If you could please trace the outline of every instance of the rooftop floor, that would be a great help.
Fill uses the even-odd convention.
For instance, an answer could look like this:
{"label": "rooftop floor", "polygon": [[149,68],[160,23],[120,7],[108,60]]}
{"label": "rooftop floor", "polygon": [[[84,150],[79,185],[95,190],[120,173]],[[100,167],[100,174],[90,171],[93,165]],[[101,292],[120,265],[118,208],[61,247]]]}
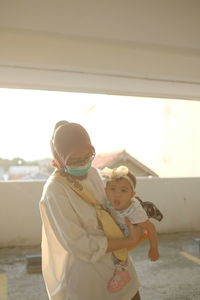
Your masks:
{"label": "rooftop floor", "polygon": [[[155,262],[150,262],[147,257],[148,247],[148,243],[146,242],[132,252],[135,261],[135,265],[141,282],[141,287],[140,291],[142,300],[200,300],[200,245],[196,239],[200,238],[200,233],[191,232],[189,233],[165,234],[159,235],[160,251],[161,257],[159,261]],[[8,300],[48,300],[43,279],[41,274],[28,274],[26,268],[26,255],[32,254],[36,254],[40,252],[40,247],[20,247],[15,248],[4,248],[0,249],[0,300],[5,300],[3,293],[6,289],[6,279],[8,288]]]}

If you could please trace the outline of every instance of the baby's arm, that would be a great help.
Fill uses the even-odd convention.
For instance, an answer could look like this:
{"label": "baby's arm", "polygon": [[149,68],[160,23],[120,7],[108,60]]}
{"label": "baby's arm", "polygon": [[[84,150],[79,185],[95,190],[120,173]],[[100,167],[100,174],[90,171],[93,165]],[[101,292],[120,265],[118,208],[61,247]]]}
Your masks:
{"label": "baby's arm", "polygon": [[144,229],[147,230],[150,244],[150,247],[148,255],[151,260],[154,261],[158,260],[160,255],[159,256],[158,245],[157,233],[154,224],[148,220],[144,222],[137,224],[140,226]]}

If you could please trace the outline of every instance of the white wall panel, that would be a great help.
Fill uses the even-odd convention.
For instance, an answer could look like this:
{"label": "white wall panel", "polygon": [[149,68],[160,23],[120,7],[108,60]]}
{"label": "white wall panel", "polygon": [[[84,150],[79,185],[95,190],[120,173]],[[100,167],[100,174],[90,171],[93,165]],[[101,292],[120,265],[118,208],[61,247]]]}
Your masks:
{"label": "white wall panel", "polygon": [[[138,178],[137,189],[137,194],[144,200],[153,201],[160,209],[164,216],[163,220],[161,222],[153,221],[159,233],[172,233],[179,232],[200,231],[200,220],[199,215],[200,209],[199,192],[200,178]],[[32,245],[41,243],[41,222],[38,205],[42,192],[44,182],[15,182],[10,182],[0,182],[0,193],[1,197],[0,202],[1,207],[0,212],[0,246]]]}

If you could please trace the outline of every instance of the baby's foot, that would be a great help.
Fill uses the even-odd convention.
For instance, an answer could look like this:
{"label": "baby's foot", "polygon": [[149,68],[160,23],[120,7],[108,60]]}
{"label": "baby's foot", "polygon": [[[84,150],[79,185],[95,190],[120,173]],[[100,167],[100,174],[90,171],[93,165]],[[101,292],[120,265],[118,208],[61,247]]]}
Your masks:
{"label": "baby's foot", "polygon": [[126,270],[122,270],[120,271],[115,271],[114,275],[109,282],[107,287],[108,291],[112,292],[116,292],[123,288],[126,284],[131,278],[129,272]]}

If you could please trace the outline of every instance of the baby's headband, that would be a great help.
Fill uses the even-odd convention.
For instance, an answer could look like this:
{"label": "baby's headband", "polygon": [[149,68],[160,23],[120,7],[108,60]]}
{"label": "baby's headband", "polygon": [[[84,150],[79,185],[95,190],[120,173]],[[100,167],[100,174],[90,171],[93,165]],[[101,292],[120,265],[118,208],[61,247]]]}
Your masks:
{"label": "baby's headband", "polygon": [[115,179],[124,178],[128,180],[131,185],[134,191],[135,187],[134,184],[130,177],[128,175],[129,171],[127,167],[125,166],[119,166],[121,167],[111,169],[106,167],[101,171],[101,174],[106,183]]}

